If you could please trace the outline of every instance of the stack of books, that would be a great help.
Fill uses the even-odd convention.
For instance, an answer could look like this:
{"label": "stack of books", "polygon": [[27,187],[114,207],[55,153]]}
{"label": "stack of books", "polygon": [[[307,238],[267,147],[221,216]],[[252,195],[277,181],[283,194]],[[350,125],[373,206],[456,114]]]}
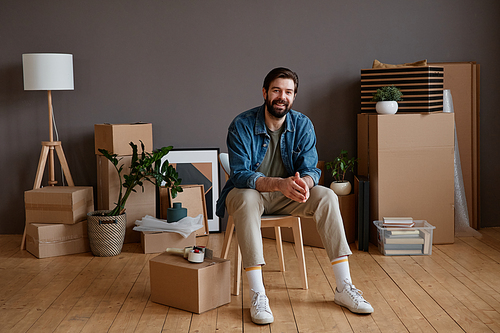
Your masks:
{"label": "stack of books", "polygon": [[403,254],[407,255],[414,254],[422,254],[423,252],[425,240],[422,236],[419,230],[392,230],[394,231],[387,230],[385,237],[384,250],[384,254],[388,255]]}
{"label": "stack of books", "polygon": [[[384,218],[384,221],[373,221],[377,229],[378,247],[380,252],[385,255],[430,255],[432,252],[432,235],[434,227],[423,220],[415,220],[407,221],[411,218],[404,218],[406,221],[395,222],[395,219],[390,219]],[[400,226],[405,224],[413,226]],[[386,219],[388,223],[384,223]]]}
{"label": "stack of books", "polygon": [[404,228],[409,228],[414,226],[415,224],[412,217],[383,217],[383,221],[382,225],[383,227]]}

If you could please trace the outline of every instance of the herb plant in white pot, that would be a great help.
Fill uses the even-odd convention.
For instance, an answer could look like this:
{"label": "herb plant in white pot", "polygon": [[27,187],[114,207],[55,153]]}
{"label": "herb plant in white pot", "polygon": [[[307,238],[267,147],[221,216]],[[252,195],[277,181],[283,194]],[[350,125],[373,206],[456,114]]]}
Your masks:
{"label": "herb plant in white pot", "polygon": [[331,162],[326,162],[326,168],[330,171],[332,176],[334,180],[331,184],[330,187],[336,194],[341,196],[350,194],[352,186],[350,182],[345,179],[346,173],[349,171],[354,172],[355,163],[359,160],[353,157],[348,159],[348,152],[345,150],[341,150],[340,154]]}
{"label": "herb plant in white pot", "polygon": [[377,113],[382,114],[395,114],[398,109],[398,101],[402,101],[402,94],[399,88],[398,88],[393,85],[391,86],[385,86],[378,89],[373,95],[372,101],[376,102],[376,109]]}

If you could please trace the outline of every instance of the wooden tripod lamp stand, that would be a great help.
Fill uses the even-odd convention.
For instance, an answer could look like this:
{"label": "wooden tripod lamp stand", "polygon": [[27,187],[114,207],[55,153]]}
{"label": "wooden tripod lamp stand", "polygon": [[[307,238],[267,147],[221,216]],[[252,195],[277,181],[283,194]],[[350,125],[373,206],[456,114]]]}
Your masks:
{"label": "wooden tripod lamp stand", "polygon": [[54,186],[58,183],[55,179],[54,164],[54,149],[56,152],[66,179],[69,186],[74,186],[74,184],[60,141],[54,141],[53,128],[52,90],[74,90],[73,69],[73,54],[42,53],[22,54],[23,62],[24,90],[48,90],[49,126],[49,141],[42,141],[42,148],[34,184],[34,189],[40,188],[46,164],[47,157],[49,161],[49,176],[48,185]]}

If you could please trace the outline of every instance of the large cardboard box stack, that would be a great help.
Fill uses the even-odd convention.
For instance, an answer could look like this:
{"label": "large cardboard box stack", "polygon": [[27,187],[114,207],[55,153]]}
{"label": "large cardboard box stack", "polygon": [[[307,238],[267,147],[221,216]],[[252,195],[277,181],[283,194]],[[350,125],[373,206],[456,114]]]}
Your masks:
{"label": "large cardboard box stack", "polygon": [[[145,152],[152,152],[153,146],[152,124],[148,123],[139,123],[135,124],[97,124],[94,126],[95,136],[95,150],[97,161],[97,206],[99,210],[106,210],[114,208],[118,198],[120,186],[118,175],[113,165],[97,149],[105,149],[112,154],[117,154],[119,159],[121,159],[120,164],[124,165],[122,175],[128,173],[132,157],[132,149],[128,143],[132,142],[138,146],[138,152],[141,153],[140,141],[144,142]],[[135,221],[147,215],[156,216],[156,190],[154,185],[148,182],[144,182],[144,191],[139,188],[130,195],[126,203],[127,223],[125,238],[124,243],[140,242],[141,236],[140,232],[132,231],[135,225]]]}
{"label": "large cardboard box stack", "polygon": [[393,115],[358,114],[358,174],[368,176],[370,183],[370,239],[372,243],[377,244],[375,227],[372,222],[390,216],[410,216],[417,220],[426,220],[435,227],[433,239],[434,244],[454,243],[454,114],[438,112],[422,114],[418,113],[397,114]]}
{"label": "large cardboard box stack", "polygon": [[443,91],[444,71],[443,67],[435,66],[405,66],[407,67],[365,69],[361,70],[361,108],[362,112],[366,112],[375,111],[375,102],[370,101],[378,88],[393,85],[400,89],[403,94],[403,101],[399,102],[398,112],[422,112],[443,111]]}
{"label": "large cardboard box stack", "polygon": [[87,236],[86,219],[87,213],[94,210],[92,187],[74,186],[50,186],[36,189],[25,192],[26,232],[26,249],[38,258],[43,258],[85,252],[89,251],[89,244]]}
{"label": "large cardboard box stack", "polygon": [[163,253],[150,260],[150,272],[151,300],[154,302],[177,308],[195,313],[201,313],[231,302],[230,287],[230,261],[218,258],[207,259],[202,263],[191,263],[180,256],[167,253]]}

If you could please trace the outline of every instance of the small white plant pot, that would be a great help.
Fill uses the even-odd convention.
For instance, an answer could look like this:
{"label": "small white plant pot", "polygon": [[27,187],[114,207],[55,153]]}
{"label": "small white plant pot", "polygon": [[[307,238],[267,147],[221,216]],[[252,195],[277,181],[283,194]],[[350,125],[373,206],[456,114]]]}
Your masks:
{"label": "small white plant pot", "polygon": [[380,101],[376,103],[376,109],[377,113],[382,114],[396,114],[396,113],[398,109],[398,103],[395,101]]}
{"label": "small white plant pot", "polygon": [[342,196],[349,195],[351,192],[351,183],[348,181],[333,181],[330,186],[330,187],[338,196]]}

